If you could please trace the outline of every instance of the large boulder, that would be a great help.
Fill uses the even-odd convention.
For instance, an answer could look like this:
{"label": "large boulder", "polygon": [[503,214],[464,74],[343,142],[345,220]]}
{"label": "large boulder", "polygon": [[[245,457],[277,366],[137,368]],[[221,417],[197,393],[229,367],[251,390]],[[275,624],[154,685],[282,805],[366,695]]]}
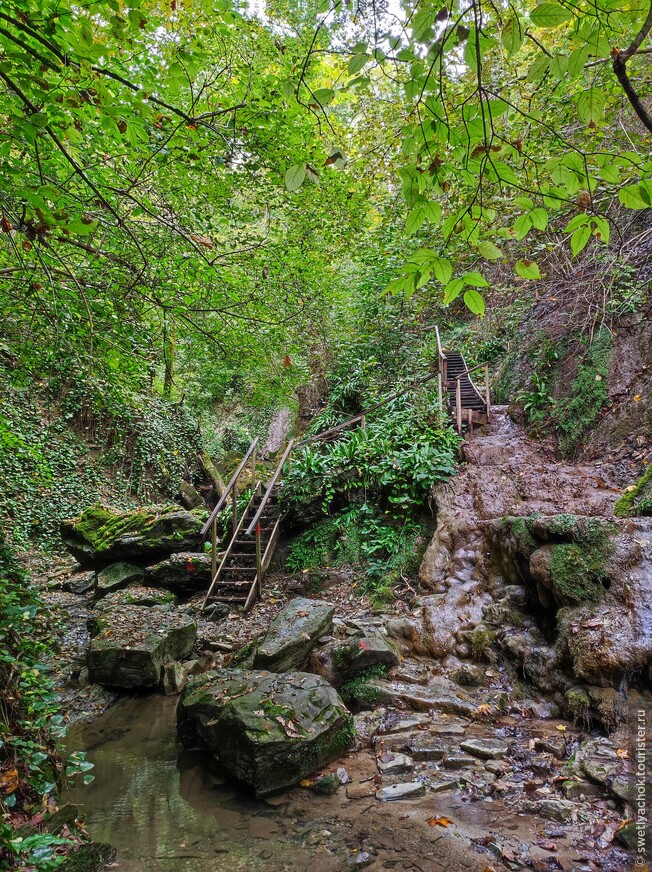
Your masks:
{"label": "large boulder", "polygon": [[354,737],[352,718],[335,690],[319,676],[299,672],[276,674],[263,671],[244,672],[230,669],[218,669],[193,678],[181,696],[177,711],[178,736],[186,747],[200,745],[208,748],[228,775],[252,789],[258,797],[295,784],[322,766],[336,759],[349,747]]}
{"label": "large boulder", "polygon": [[102,610],[91,623],[91,631],[95,634],[90,644],[87,660],[90,680],[108,687],[134,688],[139,687],[155,687],[161,683],[163,666],[167,662],[185,657],[191,653],[197,634],[197,626],[194,620],[186,614],[159,606],[148,607],[129,605],[124,605],[114,610]]}
{"label": "large boulder", "polygon": [[127,562],[117,562],[109,565],[97,573],[95,584],[95,591],[98,596],[101,596],[128,586],[129,584],[142,582],[144,573],[144,568]]}
{"label": "large boulder", "polygon": [[335,641],[314,650],[310,658],[310,670],[321,675],[334,686],[338,687],[360,675],[375,669],[376,675],[397,666],[400,661],[396,648],[392,643],[379,636],[364,636],[355,638],[345,643]]}
{"label": "large boulder", "polygon": [[176,506],[148,506],[126,512],[115,511],[99,504],[84,510],[78,518],[62,522],[61,531],[63,543],[74,557],[82,564],[98,563],[107,564],[118,561],[191,549],[199,544],[200,534],[206,513],[203,509],[189,512]]}
{"label": "large boulder", "polygon": [[206,592],[211,582],[211,568],[212,564],[211,555],[207,554],[184,551],[172,555],[168,558],[152,566],[147,567],[145,571],[145,584],[164,588],[181,596],[190,596],[198,592]]}
{"label": "large boulder", "polygon": [[256,652],[254,660],[254,668],[278,672],[284,672],[303,667],[307,662],[312,649],[319,638],[330,633],[335,607],[320,600],[297,598],[288,603],[270,624],[266,634]]}

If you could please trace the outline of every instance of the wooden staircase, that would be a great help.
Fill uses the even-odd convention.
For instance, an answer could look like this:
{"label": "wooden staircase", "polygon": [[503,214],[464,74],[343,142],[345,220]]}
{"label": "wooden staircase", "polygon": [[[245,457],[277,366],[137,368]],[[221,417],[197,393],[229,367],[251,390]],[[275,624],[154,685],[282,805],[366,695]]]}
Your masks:
{"label": "wooden staircase", "polygon": [[479,425],[487,422],[487,401],[476,386],[471,378],[469,368],[462,353],[451,351],[444,351],[448,388],[448,409],[452,415],[456,416],[458,401],[462,412],[462,426],[467,428],[473,425]]}
{"label": "wooden staircase", "polygon": [[269,566],[278,542],[282,518],[278,500],[278,486],[275,486],[269,494],[256,525],[259,533],[259,538],[254,534],[247,535],[246,528],[257,514],[264,500],[262,487],[259,482],[253,495],[235,529],[213,579],[212,584],[202,606],[203,609],[212,602],[221,602],[244,606],[246,611],[261,593],[263,577]]}

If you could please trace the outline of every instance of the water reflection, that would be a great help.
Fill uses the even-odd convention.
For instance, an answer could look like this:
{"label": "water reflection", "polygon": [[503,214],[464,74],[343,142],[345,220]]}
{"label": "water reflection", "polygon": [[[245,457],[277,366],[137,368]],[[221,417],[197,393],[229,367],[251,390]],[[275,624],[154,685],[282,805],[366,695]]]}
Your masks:
{"label": "water reflection", "polygon": [[304,870],[311,863],[305,852],[284,837],[282,823],[275,819],[274,810],[265,803],[248,797],[221,778],[201,752],[183,750],[176,740],[175,717],[176,699],[153,695],[124,699],[90,725],[80,725],[71,730],[68,741],[70,749],[86,750],[90,761],[94,763],[95,780],[91,785],[71,791],[68,798],[82,807],[89,832],[94,839],[111,843],[118,851],[117,861],[121,872],[141,872],[145,870],[173,872],[204,872],[220,870]]}

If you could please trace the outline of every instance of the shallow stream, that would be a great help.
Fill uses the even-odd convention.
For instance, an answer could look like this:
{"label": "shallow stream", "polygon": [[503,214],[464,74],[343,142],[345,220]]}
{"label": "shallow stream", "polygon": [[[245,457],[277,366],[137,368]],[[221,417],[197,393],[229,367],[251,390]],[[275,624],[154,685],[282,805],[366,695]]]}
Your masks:
{"label": "shallow stream", "polygon": [[71,790],[68,797],[83,810],[88,831],[94,840],[111,843],[117,850],[117,868],[125,872],[209,872],[244,870],[306,870],[314,867],[315,855],[296,844],[297,831],[288,820],[295,844],[286,836],[273,806],[247,796],[209,771],[208,762],[200,752],[184,750],[176,739],[175,714],[177,699],[154,695],[123,699],[92,723],[73,727],[68,736],[69,748],[87,751],[96,778],[90,785]]}

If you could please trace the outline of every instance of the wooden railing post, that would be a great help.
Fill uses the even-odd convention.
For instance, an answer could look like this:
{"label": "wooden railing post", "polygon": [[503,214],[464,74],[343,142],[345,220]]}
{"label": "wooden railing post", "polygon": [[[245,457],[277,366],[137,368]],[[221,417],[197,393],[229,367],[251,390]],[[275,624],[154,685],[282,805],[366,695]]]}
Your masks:
{"label": "wooden railing post", "polygon": [[462,411],[461,388],[461,380],[459,376],[456,380],[456,417],[458,434],[461,435],[462,433]]}
{"label": "wooden railing post", "polygon": [[443,392],[442,373],[440,368],[438,375],[438,398],[439,410],[442,411],[443,407]]}
{"label": "wooden railing post", "polygon": [[262,559],[261,536],[261,526],[260,522],[257,522],[255,531],[256,537],[256,569],[257,573],[258,595],[262,596]]}
{"label": "wooden railing post", "polygon": [[362,415],[361,420],[361,428],[364,432],[366,429],[366,416],[364,415]]}
{"label": "wooden railing post", "polygon": [[217,570],[217,518],[215,518],[212,523],[212,537],[211,560],[211,580],[214,580]]}
{"label": "wooden railing post", "polygon": [[486,411],[487,421],[489,421],[490,415],[490,398],[489,375],[489,368],[488,363],[485,363],[485,393]]}
{"label": "wooden railing post", "polygon": [[256,480],[256,451],[255,447],[252,454],[251,465],[251,476],[252,488],[255,484]]}
{"label": "wooden railing post", "polygon": [[232,497],[232,527],[234,534],[238,526],[238,513],[237,496],[238,494],[237,481],[233,484]]}

